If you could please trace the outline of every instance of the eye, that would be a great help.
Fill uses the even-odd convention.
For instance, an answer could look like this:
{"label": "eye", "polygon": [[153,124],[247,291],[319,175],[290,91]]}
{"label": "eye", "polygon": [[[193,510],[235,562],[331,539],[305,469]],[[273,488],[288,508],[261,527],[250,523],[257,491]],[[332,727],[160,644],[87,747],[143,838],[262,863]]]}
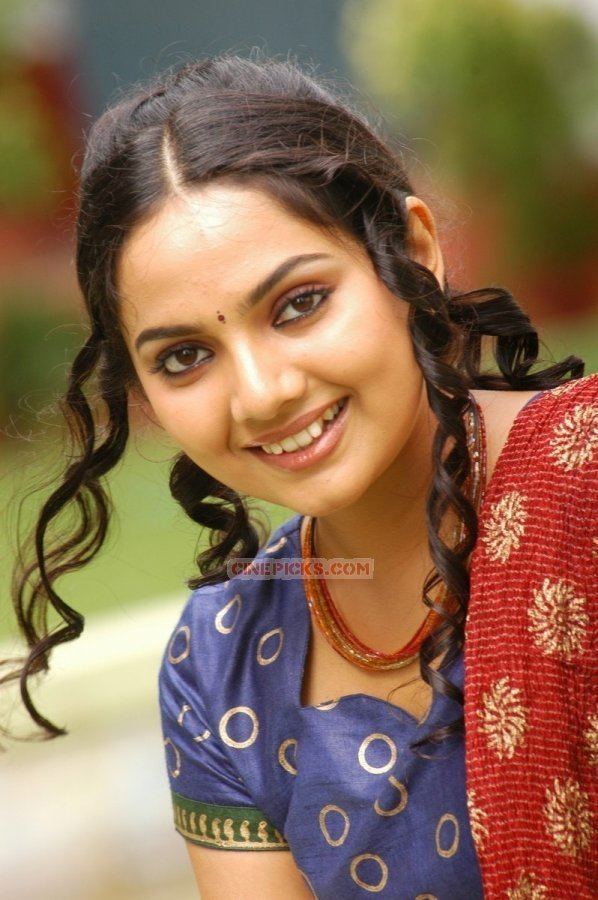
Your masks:
{"label": "eye", "polygon": [[[287,298],[281,309],[286,310],[288,309],[298,311],[298,315],[292,315],[285,318],[278,317],[275,324],[284,324],[308,317],[317,311],[326,301],[331,293],[331,288],[314,287],[308,289],[302,288],[296,293]],[[314,305],[312,301],[319,296],[320,300]]]}
{"label": "eye", "polygon": [[182,345],[173,349],[171,348],[158,356],[153,372],[161,372],[167,377],[171,377],[182,374],[189,371],[202,363],[206,357],[202,359],[198,359],[198,354],[203,352],[203,348],[190,345]]}
{"label": "eye", "polygon": [[[176,347],[165,350],[156,358],[156,364],[149,369],[153,373],[159,373],[166,378],[176,378],[197,368],[209,359],[209,356],[198,357],[202,353],[210,353],[204,347],[187,344],[182,344]],[[281,308],[284,311],[288,310],[297,312],[297,315],[279,316],[275,322],[275,327],[281,327],[308,317],[317,312],[325,303],[333,289],[327,287],[313,286],[308,288],[302,287],[292,294],[287,296]]]}

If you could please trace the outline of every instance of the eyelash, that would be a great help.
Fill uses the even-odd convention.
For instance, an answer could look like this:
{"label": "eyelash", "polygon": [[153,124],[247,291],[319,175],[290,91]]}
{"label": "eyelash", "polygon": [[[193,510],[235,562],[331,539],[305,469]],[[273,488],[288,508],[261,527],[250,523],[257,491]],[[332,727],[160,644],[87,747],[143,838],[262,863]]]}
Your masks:
{"label": "eyelash", "polygon": [[[301,288],[287,296],[279,309],[280,314],[292,303],[313,296],[321,295],[322,299],[309,311],[301,314],[276,325],[274,327],[281,328],[309,317],[321,309],[324,305],[333,291],[329,288],[324,288],[313,286],[308,289]],[[156,359],[156,364],[150,368],[150,373],[158,373],[167,379],[174,379],[187,374],[207,361],[207,357],[178,372],[171,372],[166,369],[166,361],[177,352],[183,350],[196,350],[205,349],[189,343],[184,343],[173,348],[169,348],[161,353]]]}

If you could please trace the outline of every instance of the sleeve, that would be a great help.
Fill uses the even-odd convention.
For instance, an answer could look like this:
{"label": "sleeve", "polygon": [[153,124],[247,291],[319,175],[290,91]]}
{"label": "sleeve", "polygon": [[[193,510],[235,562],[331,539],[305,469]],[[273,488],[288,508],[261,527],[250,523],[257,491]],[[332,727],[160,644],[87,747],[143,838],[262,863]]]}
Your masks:
{"label": "sleeve", "polygon": [[167,773],[170,787],[175,829],[189,842],[219,849],[246,850],[289,850],[286,840],[264,814],[254,805],[247,789],[233,768],[209,720],[206,700],[199,688],[192,649],[196,625],[190,616],[188,603],[165,649],[158,677],[159,705]]}

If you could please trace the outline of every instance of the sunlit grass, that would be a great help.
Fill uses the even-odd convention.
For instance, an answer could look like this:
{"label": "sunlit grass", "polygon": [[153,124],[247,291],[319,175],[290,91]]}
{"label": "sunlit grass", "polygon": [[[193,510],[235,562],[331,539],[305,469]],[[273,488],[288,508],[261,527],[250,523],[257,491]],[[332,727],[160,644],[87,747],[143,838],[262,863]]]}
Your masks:
{"label": "sunlit grass", "polygon": [[[189,519],[170,495],[168,488],[169,463],[163,448],[148,442],[130,447],[117,471],[107,479],[114,505],[115,513],[107,541],[97,557],[81,570],[66,575],[57,581],[57,591],[64,600],[84,615],[93,614],[99,610],[126,608],[147,598],[181,592],[182,599],[189,593],[185,581],[198,572],[194,560],[198,551],[207,545],[208,535]],[[5,512],[0,522],[0,597],[0,636],[11,635],[15,630],[9,597],[10,574],[16,553],[16,523],[18,503],[41,472],[48,473],[57,462],[56,451],[49,452],[41,447],[36,451],[27,444],[27,449],[18,453],[15,447],[5,455],[0,483],[0,505]],[[273,530],[293,512],[274,505],[253,501],[252,505],[265,509]],[[43,493],[29,496],[24,507],[23,522],[30,526],[35,519]]]}

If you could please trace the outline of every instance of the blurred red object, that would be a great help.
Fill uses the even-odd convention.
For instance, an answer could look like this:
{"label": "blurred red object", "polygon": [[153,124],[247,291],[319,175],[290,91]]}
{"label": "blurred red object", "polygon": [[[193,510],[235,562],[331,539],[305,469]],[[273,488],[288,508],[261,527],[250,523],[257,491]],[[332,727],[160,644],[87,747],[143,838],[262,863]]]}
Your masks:
{"label": "blurred red object", "polygon": [[82,144],[83,132],[83,118],[74,61],[68,54],[60,58],[43,56],[37,58],[30,56],[12,61],[11,68],[21,83],[26,85],[35,99],[34,115],[39,121],[39,131],[43,136],[45,153],[50,155],[54,179],[39,209],[0,208],[0,273],[3,277],[20,274],[25,263],[35,265],[35,259],[43,260],[49,255],[63,255],[71,245],[75,215],[75,195],[77,180],[75,157]]}

